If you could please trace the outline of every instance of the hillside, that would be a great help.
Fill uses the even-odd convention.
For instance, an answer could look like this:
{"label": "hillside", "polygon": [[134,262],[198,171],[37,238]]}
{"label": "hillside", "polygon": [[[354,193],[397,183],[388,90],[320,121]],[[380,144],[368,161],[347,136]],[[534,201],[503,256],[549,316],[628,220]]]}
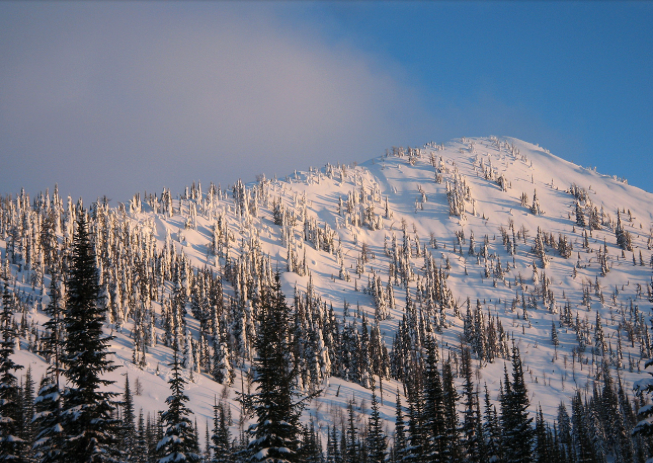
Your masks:
{"label": "hillside", "polygon": [[[644,359],[651,357],[649,323],[652,253],[653,195],[621,180],[562,160],[540,147],[516,139],[492,137],[457,140],[415,148],[395,148],[360,165],[334,165],[295,172],[284,179],[265,179],[226,188],[194,184],[181,193],[136,194],[129,203],[113,209],[101,201],[90,204],[91,227],[108,311],[106,330],[116,336],[111,346],[120,368],[110,374],[115,392],[122,392],[125,372],[141,386],[134,405],[148,414],[164,409],[169,390],[171,336],[178,336],[187,351],[185,375],[189,380],[187,392],[203,437],[205,421],[212,419],[215,398],[229,404],[234,419],[233,434],[238,437],[240,406],[235,393],[247,391],[257,297],[278,270],[288,303],[302,310],[296,321],[301,342],[294,357],[300,369],[300,387],[304,390],[324,389],[304,413],[306,423],[313,417],[325,443],[329,425],[343,422],[348,402],[354,398],[361,430],[370,411],[372,381],[383,386],[381,414],[390,436],[394,430],[396,390],[406,404],[404,382],[410,382],[425,355],[427,338],[436,339],[442,363],[449,358],[457,371],[463,345],[471,348],[477,386],[482,395],[485,383],[497,408],[505,363],[510,371],[512,341],[520,350],[533,417],[540,406],[547,422],[554,423],[562,400],[571,414],[571,398],[578,390],[591,396],[595,385],[602,385],[602,364],[607,364],[615,382],[620,381],[633,402],[632,383],[643,378]],[[0,247],[4,272],[10,273],[10,285],[20,302],[15,318],[21,329],[21,350],[14,355],[16,363],[31,367],[37,382],[48,367],[35,340],[42,335],[51,276],[63,271],[80,203],[45,192],[30,198],[24,191],[15,198],[3,198],[0,219]],[[184,294],[184,314],[175,312],[175,294]],[[229,357],[216,367],[220,345]],[[551,340],[554,325],[560,345]]]}

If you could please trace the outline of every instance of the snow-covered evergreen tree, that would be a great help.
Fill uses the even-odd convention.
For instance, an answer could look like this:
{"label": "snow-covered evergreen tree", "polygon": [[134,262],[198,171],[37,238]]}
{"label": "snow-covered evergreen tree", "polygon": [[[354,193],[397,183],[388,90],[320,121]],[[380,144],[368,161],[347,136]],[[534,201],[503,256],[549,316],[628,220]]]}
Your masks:
{"label": "snow-covered evergreen tree", "polygon": [[182,369],[179,358],[178,346],[173,344],[173,361],[171,365],[171,376],[169,382],[171,394],[165,401],[169,408],[161,414],[162,425],[165,429],[163,437],[159,441],[156,448],[160,457],[157,463],[186,462],[197,462],[201,461],[198,444],[192,422],[189,417],[192,413],[185,403],[189,401],[188,396],[184,394],[185,381],[182,375]]}
{"label": "snow-covered evergreen tree", "polygon": [[89,236],[85,210],[81,210],[78,215],[72,250],[72,260],[67,285],[67,295],[65,311],[65,319],[66,337],[63,362],[68,385],[63,394],[63,422],[66,439],[63,451],[66,461],[83,463],[111,461],[117,450],[115,445],[118,422],[112,416],[115,407],[112,401],[115,394],[102,389],[114,382],[101,377],[116,368],[108,358],[109,354],[108,347],[111,337],[103,334],[103,323],[106,317],[98,302],[99,292],[98,277],[94,252]]}
{"label": "snow-covered evergreen tree", "polygon": [[23,368],[23,366],[15,363],[12,357],[14,353],[16,337],[13,318],[14,308],[14,300],[9,291],[7,279],[3,282],[2,305],[0,316],[0,331],[2,337],[0,341],[0,461],[5,462],[21,463],[26,462],[26,443],[20,436],[22,424],[22,415],[20,390],[15,372]]}

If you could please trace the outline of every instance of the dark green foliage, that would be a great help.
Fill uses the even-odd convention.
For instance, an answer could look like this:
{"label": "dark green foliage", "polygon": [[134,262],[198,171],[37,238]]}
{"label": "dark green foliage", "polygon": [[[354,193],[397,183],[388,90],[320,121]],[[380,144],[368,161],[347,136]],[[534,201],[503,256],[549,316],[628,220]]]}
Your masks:
{"label": "dark green foliage", "polygon": [[160,456],[159,463],[178,462],[200,462],[198,443],[193,425],[189,417],[193,413],[184,405],[189,399],[184,392],[185,381],[182,376],[177,347],[175,342],[173,349],[172,375],[169,381],[171,394],[166,400],[168,409],[161,414],[161,419],[165,432],[163,438],[158,442],[156,450]]}
{"label": "dark green foliage", "polygon": [[463,444],[466,455],[466,461],[473,462],[478,462],[480,458],[479,451],[479,445],[480,437],[477,432],[480,419],[477,413],[478,398],[474,390],[474,385],[472,377],[471,360],[471,354],[468,348],[463,348],[461,353],[463,382],[463,421],[462,426]]}
{"label": "dark green foliage", "polygon": [[501,399],[501,413],[503,451],[507,460],[516,463],[528,463],[533,461],[532,454],[533,430],[531,424],[533,420],[528,414],[529,401],[528,394],[524,380],[521,360],[518,347],[513,346],[512,367],[512,383],[509,379],[506,370],[504,389]]}
{"label": "dark green foliage", "polygon": [[231,445],[231,439],[229,427],[228,409],[226,404],[220,403],[214,405],[214,411],[213,426],[211,438],[211,449],[213,454],[211,459],[211,463],[231,463],[233,460]]}
{"label": "dark green foliage", "polygon": [[446,447],[446,430],[444,416],[444,398],[441,379],[437,364],[436,347],[435,342],[431,339],[427,345],[427,359],[425,375],[425,389],[424,398],[425,402],[424,411],[424,425],[429,435],[427,443],[427,458],[431,461],[443,461]]}
{"label": "dark green foliage", "polygon": [[25,461],[25,441],[20,437],[22,424],[21,392],[16,377],[14,373],[24,367],[17,364],[10,358],[14,353],[16,335],[13,323],[14,301],[9,291],[6,279],[3,286],[2,309],[0,316],[0,329],[2,337],[0,341],[0,462],[6,462],[21,463]]}
{"label": "dark green foliage", "polygon": [[442,380],[443,378],[444,404],[445,428],[446,442],[445,461],[450,462],[457,462],[462,460],[462,450],[460,440],[460,433],[458,416],[456,409],[459,395],[456,390],[453,378],[453,374],[450,361],[444,362]]}
{"label": "dark green foliage", "polygon": [[397,389],[396,400],[396,413],[394,441],[393,455],[394,461],[402,461],[406,455],[407,439],[406,441],[405,427],[404,414],[399,391]]}
{"label": "dark green foliage", "polygon": [[128,374],[126,376],[123,397],[121,404],[122,412],[122,425],[119,432],[121,443],[121,448],[127,457],[127,460],[131,461],[134,453],[135,441],[136,436],[134,406],[133,401],[133,397],[131,393]]}
{"label": "dark green foliage", "polygon": [[98,303],[99,292],[98,277],[93,249],[89,239],[86,218],[86,214],[83,210],[78,213],[77,228],[75,232],[72,251],[72,261],[67,286],[67,294],[65,316],[66,337],[63,362],[66,366],[65,375],[68,381],[68,386],[63,395],[64,403],[63,416],[66,439],[64,454],[68,462],[84,463],[110,461],[116,452],[116,434],[118,422],[111,417],[115,407],[111,400],[116,394],[103,391],[100,389],[114,382],[100,378],[103,374],[116,368],[108,358],[109,354],[108,348],[111,337],[103,335],[102,329],[105,316],[102,304]]}
{"label": "dark green foliage", "polygon": [[33,423],[36,439],[33,445],[37,461],[41,463],[55,463],[64,461],[64,456],[62,452],[65,443],[64,438],[62,422],[60,390],[51,371],[41,380],[38,394],[35,400],[35,413]]}
{"label": "dark green foliage", "polygon": [[250,428],[249,433],[253,438],[249,444],[248,451],[251,461],[298,462],[298,452],[300,441],[300,428],[299,419],[308,397],[300,398],[294,390],[296,371],[290,363],[289,358],[292,348],[290,344],[290,312],[281,289],[279,276],[277,273],[274,286],[265,290],[258,312],[258,332],[254,343],[257,353],[253,361],[255,393],[242,396],[242,400],[256,415],[257,423]]}
{"label": "dark green foliage", "polygon": [[373,386],[372,393],[372,399],[371,406],[372,412],[368,424],[368,440],[367,445],[369,458],[367,459],[371,463],[380,463],[384,461],[386,456],[387,443],[387,439],[384,433],[380,416],[379,405],[375,391]]}

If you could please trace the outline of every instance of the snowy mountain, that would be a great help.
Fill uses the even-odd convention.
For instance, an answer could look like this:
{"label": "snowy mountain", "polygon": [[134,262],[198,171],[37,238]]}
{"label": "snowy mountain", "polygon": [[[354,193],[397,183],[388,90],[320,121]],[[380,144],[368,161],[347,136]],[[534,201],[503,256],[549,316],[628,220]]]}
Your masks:
{"label": "snowy mountain", "polygon": [[[203,438],[216,399],[228,405],[233,417],[232,434],[237,437],[246,426],[236,394],[250,387],[258,297],[279,271],[283,290],[293,310],[297,342],[291,357],[299,369],[298,389],[305,392],[323,389],[304,412],[303,421],[313,420],[324,444],[331,425],[345,423],[348,403],[354,401],[358,429],[363,430],[371,410],[372,382],[382,399],[380,411],[388,436],[394,435],[396,391],[406,405],[406,386],[423,374],[429,340],[436,340],[441,365],[450,360],[458,390],[463,391],[462,352],[468,347],[482,405],[485,385],[497,410],[505,365],[510,373],[513,341],[520,351],[532,417],[541,409],[548,424],[558,420],[561,400],[572,415],[571,400],[578,390],[584,399],[605,386],[605,364],[616,387],[621,384],[631,409],[644,404],[633,398],[633,383],[646,377],[643,364],[651,355],[649,325],[651,290],[653,195],[616,178],[564,161],[542,148],[514,138],[458,139],[445,144],[430,143],[420,148],[395,148],[360,165],[330,165],[272,180],[264,178],[226,188],[194,184],[176,197],[166,189],[159,195],[137,193],[129,203],[113,209],[100,200],[90,205],[90,227],[107,308],[105,331],[116,336],[110,346],[120,367],[106,377],[116,381],[109,389],[122,394],[126,373],[135,392],[135,407],[154,416],[169,395],[173,337],[184,346],[184,375],[189,381],[186,392]],[[80,203],[58,197],[57,191],[30,198],[26,193],[2,199],[0,227],[2,266],[20,307],[14,316],[20,330],[20,349],[12,358],[29,368],[38,383],[48,364],[40,352],[52,273],[64,274]]]}

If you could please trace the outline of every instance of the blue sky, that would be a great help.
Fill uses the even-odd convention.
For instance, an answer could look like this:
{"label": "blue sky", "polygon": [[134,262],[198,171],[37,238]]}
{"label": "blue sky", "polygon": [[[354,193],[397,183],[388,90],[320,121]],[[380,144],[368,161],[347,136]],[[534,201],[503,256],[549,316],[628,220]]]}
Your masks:
{"label": "blue sky", "polygon": [[91,199],[104,194],[121,201],[137,191],[160,191],[164,185],[177,191],[194,180],[227,184],[239,178],[250,182],[259,173],[282,176],[295,170],[337,162],[363,161],[394,145],[415,145],[465,136],[508,135],[542,145],[565,159],[628,179],[630,183],[651,191],[648,176],[653,169],[653,151],[647,137],[653,129],[653,2],[297,2],[211,3],[163,2],[37,3],[0,2],[0,149],[3,172],[0,193],[16,192],[22,186],[34,193],[58,182],[64,193]]}

